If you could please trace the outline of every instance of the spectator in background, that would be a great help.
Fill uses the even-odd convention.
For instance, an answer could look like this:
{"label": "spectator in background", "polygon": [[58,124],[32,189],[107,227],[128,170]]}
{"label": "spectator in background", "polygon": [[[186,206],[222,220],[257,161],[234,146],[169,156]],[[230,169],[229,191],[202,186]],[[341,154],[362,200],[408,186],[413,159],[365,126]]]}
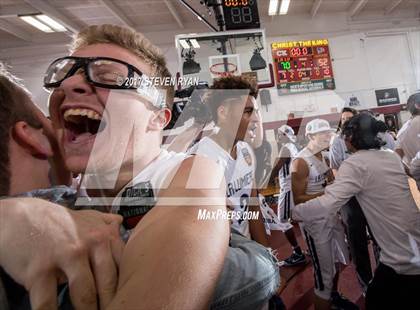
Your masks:
{"label": "spectator in background", "polygon": [[390,133],[393,137],[396,137],[397,129],[395,123],[394,118],[392,115],[385,118],[387,119],[385,120],[387,128]]}
{"label": "spectator in background", "polygon": [[409,172],[410,168],[411,162],[416,155],[420,150],[420,92],[418,92],[413,94],[408,98],[407,103],[407,110],[411,113],[412,117],[405,123],[403,127],[400,131],[397,137],[397,141],[395,149],[396,153],[401,157]]}
{"label": "spectator in background", "polygon": [[383,141],[386,143],[383,147],[388,149],[393,150],[395,149],[395,141],[393,137],[390,133],[387,126],[386,125],[383,121],[378,121],[377,123],[379,130],[378,137]]}
{"label": "spectator in background", "polygon": [[358,113],[354,108],[344,107],[341,112],[340,120],[338,126],[337,131],[337,135],[332,139],[329,152],[329,157],[330,165],[334,173],[337,171],[342,161],[349,157],[348,152],[344,141],[340,135],[343,124],[352,117]]}

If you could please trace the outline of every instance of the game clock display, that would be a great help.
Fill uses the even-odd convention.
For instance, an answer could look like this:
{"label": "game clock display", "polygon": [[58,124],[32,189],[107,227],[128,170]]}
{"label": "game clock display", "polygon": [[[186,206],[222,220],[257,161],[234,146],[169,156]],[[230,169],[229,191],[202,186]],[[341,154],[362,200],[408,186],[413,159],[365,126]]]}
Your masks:
{"label": "game clock display", "polygon": [[276,81],[279,94],[285,94],[312,91],[327,89],[335,89],[335,85],[329,49],[329,42],[325,39],[319,40],[296,41],[284,42],[276,42],[271,44],[273,58],[276,75]]}
{"label": "game clock display", "polygon": [[260,26],[259,16],[258,9],[257,0],[222,0],[224,18],[225,22],[226,30],[235,30],[242,29],[259,28]]}

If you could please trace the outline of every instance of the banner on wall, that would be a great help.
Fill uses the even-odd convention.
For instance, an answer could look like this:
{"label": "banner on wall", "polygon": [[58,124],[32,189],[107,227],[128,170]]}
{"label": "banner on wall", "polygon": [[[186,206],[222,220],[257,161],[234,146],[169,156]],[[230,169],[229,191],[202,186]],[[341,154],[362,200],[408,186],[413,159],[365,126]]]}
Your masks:
{"label": "banner on wall", "polygon": [[397,88],[388,88],[390,89],[375,90],[376,97],[378,106],[383,106],[388,105],[399,104],[400,102],[399,96]]}
{"label": "banner on wall", "polygon": [[279,42],[275,42],[271,44],[273,61],[275,68],[276,82],[279,95],[284,94],[298,93],[328,89],[335,89],[335,83],[333,73],[328,40],[324,39],[318,40],[297,41]]}

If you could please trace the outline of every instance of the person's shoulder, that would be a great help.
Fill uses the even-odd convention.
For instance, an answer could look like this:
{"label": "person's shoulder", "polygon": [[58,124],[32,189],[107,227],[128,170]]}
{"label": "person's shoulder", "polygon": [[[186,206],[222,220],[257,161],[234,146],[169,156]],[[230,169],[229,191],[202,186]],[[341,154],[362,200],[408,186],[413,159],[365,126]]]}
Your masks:
{"label": "person's shoulder", "polygon": [[201,189],[196,186],[203,188],[218,188],[222,179],[224,175],[224,170],[222,166],[211,158],[205,156],[199,155],[195,155],[186,157],[180,164],[177,170],[178,181],[176,185],[190,185],[195,189]]}
{"label": "person's shoulder", "polygon": [[188,152],[188,154],[192,155],[192,154],[205,156],[213,158],[220,157],[224,157],[226,156],[225,152],[219,145],[219,144],[212,139],[208,137],[205,137],[202,139],[191,148]]}
{"label": "person's shoulder", "polygon": [[309,169],[309,165],[304,156],[300,157],[299,156],[295,158],[294,158],[292,162],[292,172],[298,173],[307,174],[307,173]]}
{"label": "person's shoulder", "polygon": [[350,164],[356,167],[366,168],[371,167],[375,165],[381,165],[383,161],[401,161],[398,155],[393,151],[389,149],[385,148],[380,149],[360,150],[354,153],[347,159],[342,163]]}

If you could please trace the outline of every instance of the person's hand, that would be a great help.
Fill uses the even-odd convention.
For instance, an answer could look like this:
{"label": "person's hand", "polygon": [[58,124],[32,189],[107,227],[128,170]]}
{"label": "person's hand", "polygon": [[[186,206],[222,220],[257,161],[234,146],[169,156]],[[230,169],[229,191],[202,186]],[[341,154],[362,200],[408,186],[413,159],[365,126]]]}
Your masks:
{"label": "person's hand", "polygon": [[[121,216],[110,214],[106,214],[95,211],[72,211],[40,199],[27,198],[0,199],[0,265],[15,281],[22,285],[29,291],[32,309],[57,309],[57,283],[68,282],[72,303],[75,309],[90,309],[105,308],[113,298],[117,287],[117,264],[123,248],[123,244],[119,236],[119,226],[122,220]],[[97,301],[99,295],[99,306]]]}
{"label": "person's hand", "polygon": [[329,169],[325,174],[326,180],[326,185],[329,185],[333,183],[335,179],[334,174],[332,170],[333,169]]}

